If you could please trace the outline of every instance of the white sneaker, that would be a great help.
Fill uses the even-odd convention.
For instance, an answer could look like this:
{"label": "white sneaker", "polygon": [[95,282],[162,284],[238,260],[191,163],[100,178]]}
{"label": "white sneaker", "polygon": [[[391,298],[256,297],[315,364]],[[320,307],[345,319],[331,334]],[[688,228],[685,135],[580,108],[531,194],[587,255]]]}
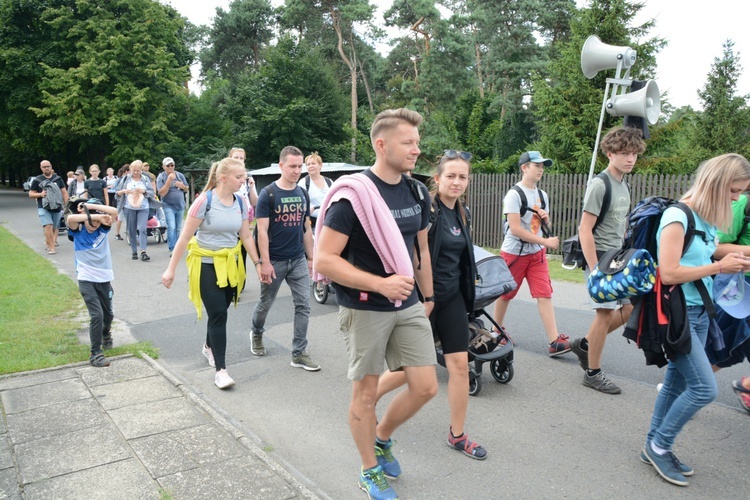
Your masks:
{"label": "white sneaker", "polygon": [[208,360],[208,364],[212,367],[215,367],[215,361],[213,356],[212,349],[210,348],[204,343],[203,347],[202,348],[202,353],[206,358]]}
{"label": "white sneaker", "polygon": [[222,389],[226,389],[233,386],[235,383],[233,379],[229,376],[226,369],[223,369],[216,372],[215,379],[215,384],[218,388]]}
{"label": "white sneaker", "polygon": [[658,383],[660,384],[657,384],[656,388],[657,392],[660,392],[663,386],[663,383]]}

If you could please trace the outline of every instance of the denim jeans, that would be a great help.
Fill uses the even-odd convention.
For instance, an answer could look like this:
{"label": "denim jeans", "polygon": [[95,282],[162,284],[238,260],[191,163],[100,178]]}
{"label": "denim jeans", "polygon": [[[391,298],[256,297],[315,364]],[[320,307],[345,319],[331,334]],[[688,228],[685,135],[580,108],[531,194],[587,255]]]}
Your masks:
{"label": "denim jeans", "polygon": [[310,309],[309,304],[310,282],[307,260],[304,256],[298,259],[278,261],[272,262],[276,277],[270,284],[261,283],[260,296],[253,313],[252,322],[253,332],[257,335],[262,335],[267,315],[276,297],[282,281],[286,281],[292,293],[294,308],[294,335],[292,349],[293,356],[299,356],[305,351],[307,344],[307,334]]}
{"label": "denim jeans", "polygon": [[708,333],[709,319],[703,306],[687,307],[691,333],[691,352],[686,355],[679,355],[673,360],[669,361],[661,390],[658,394],[647,438],[659,447],[671,451],[677,435],[688,421],[701,409],[716,399],[717,395],[716,379],[704,349]]}
{"label": "denim jeans", "polygon": [[173,250],[178,239],[182,226],[184,209],[175,209],[165,204],[163,207],[167,229],[167,238],[168,248],[170,252]]}

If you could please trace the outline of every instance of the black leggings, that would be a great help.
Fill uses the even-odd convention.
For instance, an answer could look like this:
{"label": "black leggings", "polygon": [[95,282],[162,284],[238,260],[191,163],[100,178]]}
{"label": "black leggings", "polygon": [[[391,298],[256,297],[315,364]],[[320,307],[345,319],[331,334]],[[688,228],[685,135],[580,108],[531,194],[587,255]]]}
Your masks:
{"label": "black leggings", "polygon": [[201,299],[208,315],[206,341],[206,345],[211,348],[215,362],[216,371],[226,368],[225,356],[226,350],[226,326],[229,306],[233,301],[237,288],[229,286],[220,289],[217,284],[217,277],[213,263],[202,263],[201,267],[200,284]]}

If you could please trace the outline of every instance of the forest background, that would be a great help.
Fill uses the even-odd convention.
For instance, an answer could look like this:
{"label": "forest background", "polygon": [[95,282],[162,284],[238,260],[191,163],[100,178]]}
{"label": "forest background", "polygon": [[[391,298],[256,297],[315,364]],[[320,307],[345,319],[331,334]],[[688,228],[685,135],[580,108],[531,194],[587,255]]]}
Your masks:
{"label": "forest background", "polygon": [[[249,169],[262,168],[277,160],[280,148],[292,143],[307,153],[317,150],[326,162],[373,163],[368,130],[375,115],[385,108],[408,107],[424,114],[419,170],[428,171],[444,148],[472,151],[475,172],[513,172],[521,150],[540,150],[556,161],[551,172],[580,173],[588,171],[598,123],[607,71],[588,81],[580,70],[580,51],[587,36],[596,34],[607,44],[633,47],[639,54],[630,76],[641,81],[654,77],[655,57],[667,42],[652,34],[655,20],[633,24],[644,4],[625,0],[591,0],[580,9],[574,0],[394,0],[381,19],[375,19],[376,6],[367,0],[287,0],[277,8],[267,0],[233,0],[227,9],[217,9],[211,26],[195,26],[170,6],[149,0],[0,0],[0,182],[14,186],[37,172],[40,159],[49,159],[60,173],[80,165],[118,166],[139,158],[157,165],[164,156],[176,158],[179,168],[205,169],[235,145],[247,149]],[[727,39],[698,93],[702,111],[686,106],[675,109],[663,95],[660,122],[650,128],[651,139],[637,169],[643,173],[690,174],[703,159],[725,152],[750,153],[748,96],[737,93],[737,80],[743,70],[732,40]],[[188,92],[189,67],[200,61],[202,92],[198,95]],[[381,25],[407,29],[408,36],[388,39]],[[622,123],[622,118],[605,115],[604,130]],[[392,46],[386,57],[375,48],[384,44]]]}

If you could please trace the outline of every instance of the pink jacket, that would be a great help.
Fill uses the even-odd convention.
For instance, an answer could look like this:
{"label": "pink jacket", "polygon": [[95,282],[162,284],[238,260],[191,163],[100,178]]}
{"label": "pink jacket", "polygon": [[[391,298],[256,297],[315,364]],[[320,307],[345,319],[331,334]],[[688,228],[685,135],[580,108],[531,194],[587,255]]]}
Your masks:
{"label": "pink jacket", "polygon": [[[349,200],[370,241],[380,257],[386,272],[404,276],[413,276],[414,272],[412,262],[398,226],[389,209],[372,180],[362,173],[358,173],[341,177],[332,186],[321,206],[315,233],[316,241],[320,234],[327,209],[332,203],[344,199]],[[326,283],[331,283],[328,278],[313,270],[313,280]],[[395,301],[396,307],[400,306],[400,301]]]}

